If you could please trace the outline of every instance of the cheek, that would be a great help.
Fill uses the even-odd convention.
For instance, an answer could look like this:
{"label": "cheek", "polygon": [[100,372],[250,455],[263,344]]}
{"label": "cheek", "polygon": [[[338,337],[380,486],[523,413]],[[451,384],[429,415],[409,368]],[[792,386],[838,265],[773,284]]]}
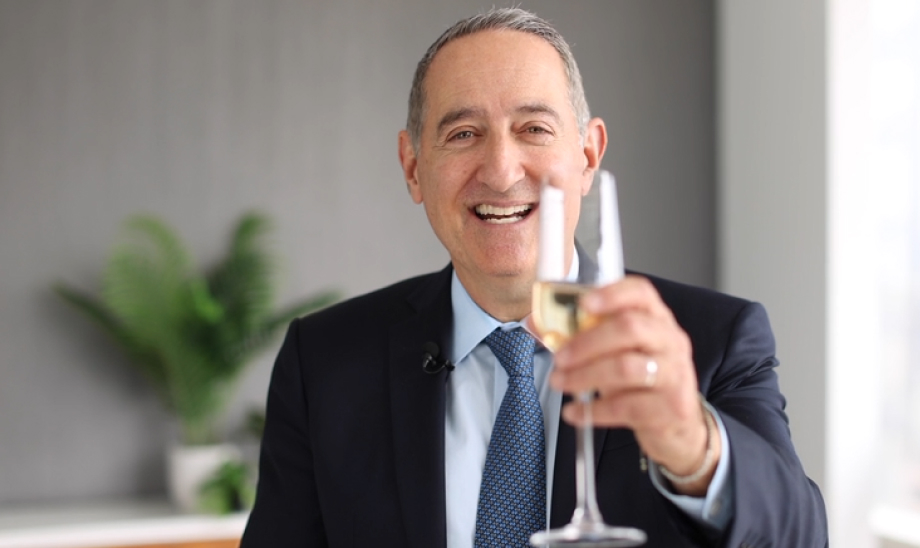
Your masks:
{"label": "cheek", "polygon": [[574,192],[568,194],[566,198],[565,225],[571,229],[577,224],[580,214],[582,200],[582,196]]}
{"label": "cheek", "polygon": [[420,198],[419,202],[424,206],[427,215],[432,224],[443,223],[455,199],[455,191],[452,186],[451,182],[442,178],[434,177],[429,174],[420,179],[420,183],[417,191]]}
{"label": "cheek", "polygon": [[420,180],[425,182],[422,186],[422,193],[426,202],[436,202],[445,204],[456,200],[464,187],[464,182],[469,180],[470,167],[469,163],[456,158],[446,158],[430,164],[419,170]]}

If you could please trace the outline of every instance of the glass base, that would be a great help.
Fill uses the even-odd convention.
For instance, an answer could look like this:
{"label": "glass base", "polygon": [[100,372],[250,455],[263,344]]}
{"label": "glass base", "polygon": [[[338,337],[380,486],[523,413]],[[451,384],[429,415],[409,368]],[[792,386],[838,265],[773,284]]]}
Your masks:
{"label": "glass base", "polygon": [[615,527],[599,524],[590,526],[570,524],[561,528],[534,533],[530,538],[531,546],[539,548],[625,548],[639,546],[645,544],[647,540],[646,534],[641,530],[629,527]]}

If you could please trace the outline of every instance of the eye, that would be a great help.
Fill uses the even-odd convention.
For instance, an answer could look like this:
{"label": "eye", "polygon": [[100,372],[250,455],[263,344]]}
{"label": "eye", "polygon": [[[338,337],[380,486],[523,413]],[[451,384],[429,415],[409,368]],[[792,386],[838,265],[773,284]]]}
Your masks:
{"label": "eye", "polygon": [[555,135],[554,128],[543,123],[530,123],[523,128],[522,133],[525,135],[541,139],[548,139]]}
{"label": "eye", "polygon": [[452,141],[463,140],[471,138],[474,136],[473,132],[470,130],[462,130],[450,136],[448,140]]}
{"label": "eye", "polygon": [[533,144],[546,144],[552,141],[555,137],[555,133],[552,127],[550,127],[542,123],[530,123],[522,128],[520,134],[521,138]]}

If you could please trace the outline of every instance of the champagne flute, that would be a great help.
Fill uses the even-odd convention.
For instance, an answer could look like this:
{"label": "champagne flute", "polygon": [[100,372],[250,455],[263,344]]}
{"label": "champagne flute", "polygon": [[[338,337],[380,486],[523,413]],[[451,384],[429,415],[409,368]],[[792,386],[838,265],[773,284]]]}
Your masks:
{"label": "champagne flute", "polygon": [[[564,253],[565,249],[563,191],[546,182],[541,190],[538,277],[533,293],[533,321],[543,343],[550,351],[555,351],[577,332],[591,327],[596,322],[595,318],[581,310],[579,303],[580,296],[598,286],[609,284],[623,277],[623,259],[614,178],[608,171],[600,171],[600,247],[597,252],[598,272],[593,284],[564,282]],[[530,537],[531,546],[548,547],[622,548],[643,545],[646,541],[646,534],[639,529],[628,527],[613,527],[605,523],[597,504],[591,406],[593,394],[587,391],[576,396],[585,408],[585,421],[576,431],[576,507],[570,523],[560,528],[536,533]]]}

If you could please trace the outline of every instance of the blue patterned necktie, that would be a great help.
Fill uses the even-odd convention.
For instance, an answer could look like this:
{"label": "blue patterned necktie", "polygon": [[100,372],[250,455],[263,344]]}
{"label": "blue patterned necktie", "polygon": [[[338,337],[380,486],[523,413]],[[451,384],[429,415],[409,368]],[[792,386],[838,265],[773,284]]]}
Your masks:
{"label": "blue patterned necktie", "polygon": [[546,502],[545,440],[543,416],[535,384],[533,359],[536,340],[521,328],[506,332],[497,329],[484,340],[509,375],[508,387],[503,399],[492,431],[484,468],[477,512],[474,542],[475,548],[526,548],[531,534],[545,528]]}

